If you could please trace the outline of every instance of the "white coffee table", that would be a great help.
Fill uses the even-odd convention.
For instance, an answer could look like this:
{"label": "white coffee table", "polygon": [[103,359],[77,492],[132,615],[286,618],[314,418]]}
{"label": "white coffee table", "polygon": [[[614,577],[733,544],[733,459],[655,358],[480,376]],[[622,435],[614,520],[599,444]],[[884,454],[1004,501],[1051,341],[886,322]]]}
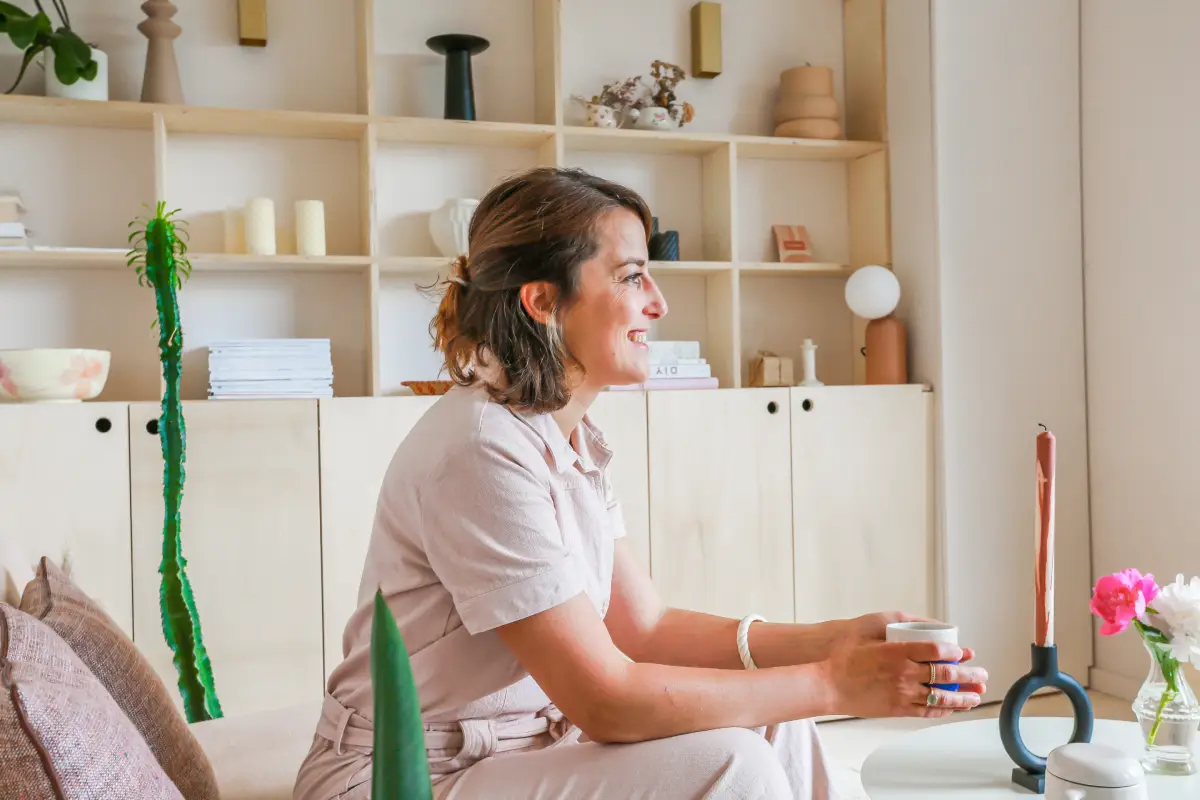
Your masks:
{"label": "white coffee table", "polygon": [[[905,735],[877,749],[864,762],[861,774],[864,788],[870,800],[936,800],[940,798],[966,800],[1039,796],[1011,782],[1013,763],[1004,750],[996,719],[978,719],[930,726]],[[1033,753],[1045,756],[1054,748],[1069,741],[1073,726],[1072,718],[1046,717],[1022,717],[1021,737]],[[1140,727],[1134,722],[1097,719],[1094,724],[1092,741],[1117,747],[1137,758],[1142,752]],[[1150,775],[1147,783],[1149,800],[1195,800],[1200,797],[1200,775],[1173,777]]]}

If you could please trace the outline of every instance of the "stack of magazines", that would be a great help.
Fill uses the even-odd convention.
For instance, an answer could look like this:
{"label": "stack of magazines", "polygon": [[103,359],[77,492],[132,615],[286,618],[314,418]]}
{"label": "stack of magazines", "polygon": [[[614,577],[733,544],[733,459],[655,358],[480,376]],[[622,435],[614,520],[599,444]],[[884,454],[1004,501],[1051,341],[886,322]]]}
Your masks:
{"label": "stack of magazines", "polygon": [[711,367],[701,355],[699,341],[648,340],[650,374],[648,380],[642,383],[612,386],[613,390],[707,389],[719,387],[718,379],[712,376]]}
{"label": "stack of magazines", "polygon": [[240,339],[215,342],[208,346],[209,399],[308,398],[333,397],[333,374],[330,339]]}

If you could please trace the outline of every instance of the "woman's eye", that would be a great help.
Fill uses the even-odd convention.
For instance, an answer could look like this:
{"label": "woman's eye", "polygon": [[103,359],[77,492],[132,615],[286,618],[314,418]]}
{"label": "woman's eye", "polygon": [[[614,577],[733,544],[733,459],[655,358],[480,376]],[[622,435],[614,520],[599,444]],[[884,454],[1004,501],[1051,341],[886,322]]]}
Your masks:
{"label": "woman's eye", "polygon": [[629,275],[624,281],[628,283],[633,283],[636,285],[640,285],[642,281],[643,277],[643,273],[639,272],[634,272]]}

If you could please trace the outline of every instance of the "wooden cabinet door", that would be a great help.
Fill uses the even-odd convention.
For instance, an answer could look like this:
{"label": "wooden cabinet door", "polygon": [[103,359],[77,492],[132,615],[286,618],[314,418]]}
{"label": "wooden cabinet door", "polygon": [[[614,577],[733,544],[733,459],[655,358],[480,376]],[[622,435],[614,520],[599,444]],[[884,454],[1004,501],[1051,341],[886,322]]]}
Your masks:
{"label": "wooden cabinet door", "polygon": [[322,556],[324,605],[324,666],[326,677],[343,660],[342,640],[345,624],[357,606],[361,577],[372,530],[382,480],[398,446],[437,397],[323,398],[318,406],[320,415]]}
{"label": "wooden cabinet door", "polygon": [[792,389],[792,456],[797,620],[802,622],[851,617],[875,611],[896,609],[927,616],[934,612],[932,445],[930,430],[931,396],[919,386],[832,386]]}
{"label": "wooden cabinet door", "polygon": [[628,542],[635,554],[647,568],[651,567],[649,525],[648,448],[646,393],[641,391],[621,390],[600,393],[588,414],[601,431],[613,454],[610,471],[615,494],[622,507]]}
{"label": "wooden cabinet door", "polygon": [[133,602],[131,592],[131,540],[129,492],[128,415],[125,403],[90,403],[9,405],[0,411],[0,537],[12,539],[31,564],[46,555],[61,566],[66,558],[72,577],[130,637],[133,632]]}
{"label": "wooden cabinet door", "polygon": [[[315,701],[323,690],[320,534],[320,502],[317,400],[198,401],[184,403],[187,444],[181,518],[182,549],[194,592],[204,640],[212,662],[217,695],[227,716]],[[158,404],[138,403],[130,408],[130,434],[135,640],[168,686],[177,686],[177,676],[161,628],[159,596],[164,504],[162,495],[163,467],[159,439],[146,425],[160,416]]]}
{"label": "wooden cabinet door", "polygon": [[793,620],[792,529],[790,462],[790,406],[787,388],[650,391],[648,395],[651,560],[655,585],[669,604],[735,618],[756,612],[775,622]]}

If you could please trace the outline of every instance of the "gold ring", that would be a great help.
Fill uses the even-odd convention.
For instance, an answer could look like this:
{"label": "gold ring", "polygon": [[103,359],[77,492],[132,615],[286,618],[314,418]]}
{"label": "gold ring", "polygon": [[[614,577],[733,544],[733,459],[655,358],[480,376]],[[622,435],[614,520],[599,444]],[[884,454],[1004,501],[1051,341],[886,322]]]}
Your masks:
{"label": "gold ring", "polygon": [[931,690],[928,695],[926,699],[926,705],[930,707],[936,706],[939,703],[938,696],[935,692]]}
{"label": "gold ring", "polygon": [[936,679],[936,665],[933,661],[929,663],[930,671],[930,678],[928,683],[932,685],[937,682]]}

